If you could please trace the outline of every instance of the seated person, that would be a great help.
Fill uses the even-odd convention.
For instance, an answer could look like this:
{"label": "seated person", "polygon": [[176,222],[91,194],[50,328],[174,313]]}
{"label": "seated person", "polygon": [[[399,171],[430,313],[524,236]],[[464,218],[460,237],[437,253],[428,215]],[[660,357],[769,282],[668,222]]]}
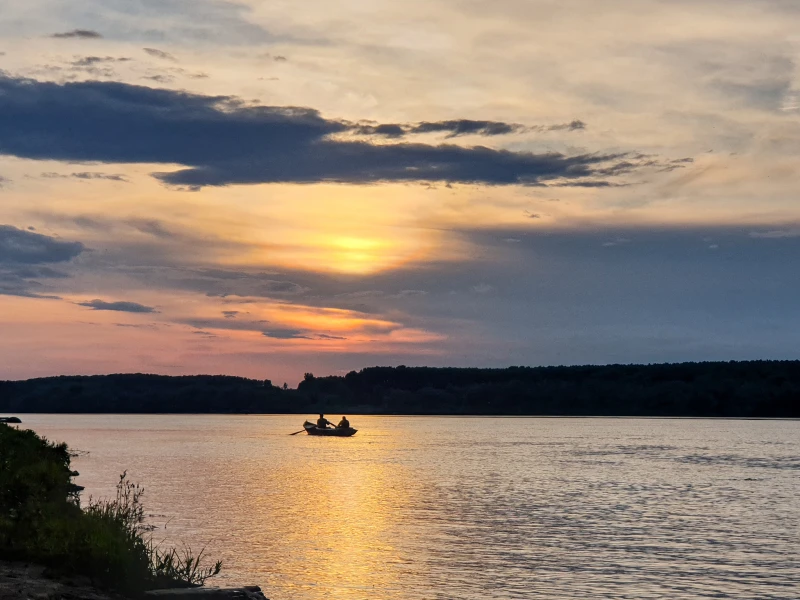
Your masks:
{"label": "seated person", "polygon": [[346,429],[350,428],[350,424],[346,417],[344,415],[341,420],[337,425],[336,427],[339,428]]}
{"label": "seated person", "polygon": [[328,425],[333,426],[333,424],[325,418],[323,414],[320,414],[316,424],[317,428],[323,429],[327,428]]}

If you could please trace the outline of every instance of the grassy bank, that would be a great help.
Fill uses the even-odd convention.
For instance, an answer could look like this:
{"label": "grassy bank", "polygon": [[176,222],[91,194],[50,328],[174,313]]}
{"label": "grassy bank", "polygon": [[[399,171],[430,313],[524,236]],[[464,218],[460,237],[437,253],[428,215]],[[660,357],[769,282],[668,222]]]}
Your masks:
{"label": "grassy bank", "polygon": [[150,589],[202,584],[205,579],[218,573],[221,566],[220,562],[208,567],[201,566],[202,553],[196,557],[189,551],[163,550],[146,537],[142,527],[144,514],[141,500],[143,489],[127,480],[124,474],[119,478],[116,499],[108,501],[91,501],[81,508],[78,488],[71,479],[77,474],[71,469],[69,450],[65,444],[53,444],[29,431],[0,424],[0,559],[28,561],[46,566],[59,575],[86,575],[99,585],[125,593],[134,594]]}

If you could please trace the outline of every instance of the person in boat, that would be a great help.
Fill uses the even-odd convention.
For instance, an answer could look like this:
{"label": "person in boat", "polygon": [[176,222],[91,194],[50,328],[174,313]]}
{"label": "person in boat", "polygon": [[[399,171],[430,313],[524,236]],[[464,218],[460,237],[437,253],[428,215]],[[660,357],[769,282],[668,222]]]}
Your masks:
{"label": "person in boat", "polygon": [[325,418],[323,414],[320,414],[316,424],[317,428],[324,429],[326,429],[329,425],[333,427],[333,423],[332,423]]}
{"label": "person in boat", "polygon": [[350,424],[346,417],[347,416],[342,416],[342,420],[338,423],[336,427],[340,429],[348,429],[350,428]]}

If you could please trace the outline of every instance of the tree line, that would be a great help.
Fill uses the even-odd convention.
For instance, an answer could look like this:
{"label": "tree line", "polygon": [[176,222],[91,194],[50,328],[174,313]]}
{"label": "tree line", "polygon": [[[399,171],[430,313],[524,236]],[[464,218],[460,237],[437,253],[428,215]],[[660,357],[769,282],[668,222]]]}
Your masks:
{"label": "tree line", "polygon": [[316,377],[308,372],[295,390],[268,381],[226,376],[166,376],[142,374],[126,374],[95,376],[68,376],[0,382],[0,412],[97,413],[299,413],[503,415],[673,416],[724,417],[800,417],[800,361],[735,361],[678,364],[483,368],[370,367],[341,376]]}

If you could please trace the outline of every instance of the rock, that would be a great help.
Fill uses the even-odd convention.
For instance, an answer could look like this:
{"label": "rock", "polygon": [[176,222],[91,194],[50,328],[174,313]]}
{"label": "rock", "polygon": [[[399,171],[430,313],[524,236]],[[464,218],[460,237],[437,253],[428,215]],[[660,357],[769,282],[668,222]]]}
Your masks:
{"label": "rock", "polygon": [[44,567],[25,563],[0,561],[0,600],[125,600],[122,596],[96,589],[85,581],[80,580],[72,582],[50,578],[46,576]]}
{"label": "rock", "polygon": [[245,586],[237,588],[222,588],[206,587],[184,588],[157,590],[150,591],[145,593],[146,598],[165,600],[267,600],[259,586]]}

